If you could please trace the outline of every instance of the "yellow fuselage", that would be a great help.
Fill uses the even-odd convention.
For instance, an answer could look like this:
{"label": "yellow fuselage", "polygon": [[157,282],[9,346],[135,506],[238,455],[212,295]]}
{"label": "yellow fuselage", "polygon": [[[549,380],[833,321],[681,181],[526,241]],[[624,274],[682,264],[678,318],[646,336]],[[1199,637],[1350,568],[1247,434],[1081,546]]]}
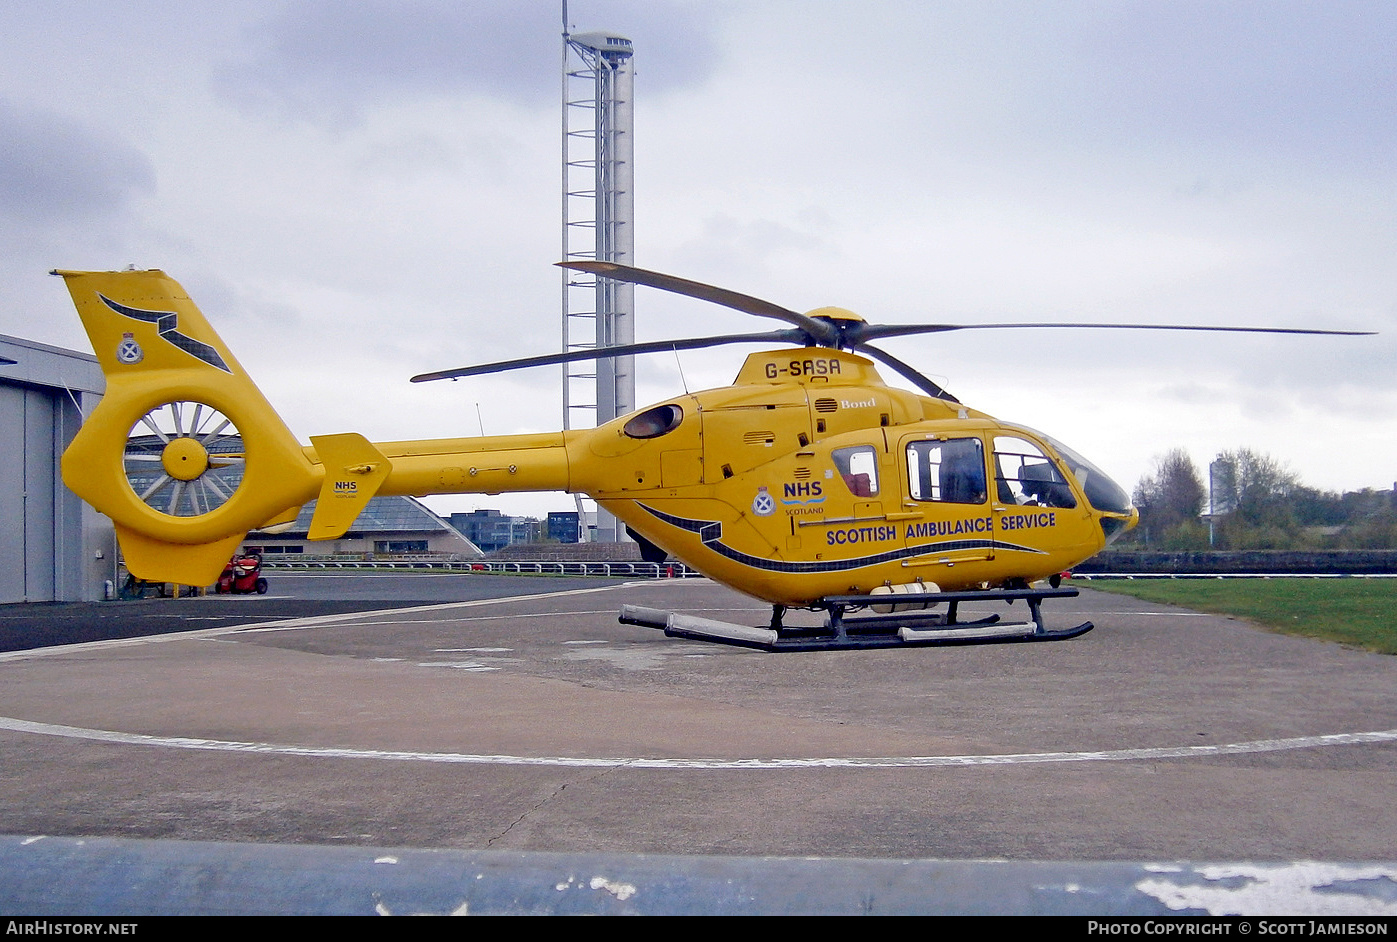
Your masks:
{"label": "yellow fuselage", "polygon": [[[878,585],[929,582],[948,590],[1041,579],[1069,568],[1100,550],[1106,540],[1086,499],[1073,508],[1028,507],[986,499],[975,504],[915,500],[908,494],[908,443],[930,439],[980,438],[990,456],[996,432],[1026,433],[959,405],[884,386],[870,362],[856,355],[821,349],[757,353],[750,356],[733,386],[673,398],[649,411],[676,406],[681,416],[672,429],[652,438],[627,435],[629,415],[596,429],[546,434],[375,444],[393,468],[377,493],[415,495],[456,492],[571,491],[589,495],[641,536],[702,573],[768,601],[799,606],[826,595],[866,593]],[[851,488],[837,468],[833,453],[861,446],[874,450],[876,489]]]}
{"label": "yellow fuselage", "polygon": [[[820,347],[749,355],[733,386],[680,396],[592,430],[373,444],[353,433],[313,437],[309,446],[298,443],[179,285],[160,272],[63,273],[108,381],[107,395],[64,455],[64,478],[74,491],[113,519],[131,572],[146,579],[209,585],[249,530],[289,522],[308,500],[318,501],[309,537],[330,540],[346,531],[371,496],[566,491],[589,495],[644,539],[712,578],[773,603],[805,606],[824,596],[865,593],[879,586],[931,582],[947,590],[1031,582],[1060,572],[1093,555],[1104,545],[1103,515],[1125,528],[1135,521],[1127,500],[1109,514],[1095,508],[1064,465],[1055,502],[1031,500],[1007,485],[998,449],[1011,440],[1045,467],[1059,463],[1051,442],[961,405],[885,386],[869,359]],[[122,464],[123,450],[152,410],[172,402],[187,402],[228,416],[242,437],[242,456],[210,455],[188,436],[170,441],[158,459],[176,488],[224,460],[244,460],[246,470],[234,494],[195,515],[177,516],[137,494]],[[970,453],[980,488],[953,492],[949,465]]]}

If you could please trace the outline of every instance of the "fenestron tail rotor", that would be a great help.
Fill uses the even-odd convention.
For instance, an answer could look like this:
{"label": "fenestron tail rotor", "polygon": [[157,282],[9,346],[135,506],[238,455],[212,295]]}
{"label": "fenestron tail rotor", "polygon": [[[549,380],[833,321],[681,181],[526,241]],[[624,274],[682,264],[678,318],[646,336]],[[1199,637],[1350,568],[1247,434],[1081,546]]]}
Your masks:
{"label": "fenestron tail rotor", "polygon": [[172,517],[198,517],[217,509],[229,501],[242,483],[244,463],[242,437],[230,418],[203,402],[183,400],[168,402],[149,411],[136,422],[129,433],[123,457],[126,478],[139,499],[158,512]]}

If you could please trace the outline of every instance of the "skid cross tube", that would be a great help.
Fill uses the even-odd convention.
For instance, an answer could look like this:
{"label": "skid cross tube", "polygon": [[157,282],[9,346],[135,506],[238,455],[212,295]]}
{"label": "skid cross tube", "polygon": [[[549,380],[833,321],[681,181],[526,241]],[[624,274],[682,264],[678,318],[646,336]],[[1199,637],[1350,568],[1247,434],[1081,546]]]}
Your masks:
{"label": "skid cross tube", "polygon": [[[783,625],[786,606],[774,605],[769,626],[752,627],[637,606],[623,606],[619,622],[663,630],[667,636],[757,648],[766,651],[840,650],[924,645],[1067,640],[1094,629],[1090,621],[1069,629],[1049,630],[1042,619],[1041,604],[1044,599],[1076,597],[1077,589],[1002,589],[994,590],[930,593],[914,596],[830,596],[822,599],[810,608],[827,612],[828,623],[818,627],[795,627]],[[996,613],[965,621],[958,620],[960,602],[1001,601],[1012,603],[1022,599],[1029,607],[1030,621],[1006,623]],[[876,606],[892,606],[893,612],[848,616],[848,611]],[[946,611],[928,611],[931,606],[946,602]]]}

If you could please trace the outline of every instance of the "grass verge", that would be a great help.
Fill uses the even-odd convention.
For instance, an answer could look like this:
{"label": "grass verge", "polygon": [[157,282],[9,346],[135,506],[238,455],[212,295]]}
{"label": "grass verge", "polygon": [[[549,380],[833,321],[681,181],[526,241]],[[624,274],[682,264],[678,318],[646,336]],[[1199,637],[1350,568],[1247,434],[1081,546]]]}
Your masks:
{"label": "grass verge", "polygon": [[1077,581],[1076,585],[1206,612],[1241,617],[1283,633],[1322,639],[1385,654],[1397,654],[1397,579],[1157,579]]}

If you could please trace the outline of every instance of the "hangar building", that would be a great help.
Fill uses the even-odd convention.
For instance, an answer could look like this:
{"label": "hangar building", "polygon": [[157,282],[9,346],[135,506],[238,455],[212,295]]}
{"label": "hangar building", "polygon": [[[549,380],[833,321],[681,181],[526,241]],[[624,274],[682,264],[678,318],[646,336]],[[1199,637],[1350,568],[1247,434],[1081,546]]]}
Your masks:
{"label": "hangar building", "polygon": [[62,452],[101,397],[105,383],[95,357],[0,334],[0,603],[96,600],[104,597],[107,581],[115,581],[117,557],[112,522],[83,503],[61,483],[59,464]]}

